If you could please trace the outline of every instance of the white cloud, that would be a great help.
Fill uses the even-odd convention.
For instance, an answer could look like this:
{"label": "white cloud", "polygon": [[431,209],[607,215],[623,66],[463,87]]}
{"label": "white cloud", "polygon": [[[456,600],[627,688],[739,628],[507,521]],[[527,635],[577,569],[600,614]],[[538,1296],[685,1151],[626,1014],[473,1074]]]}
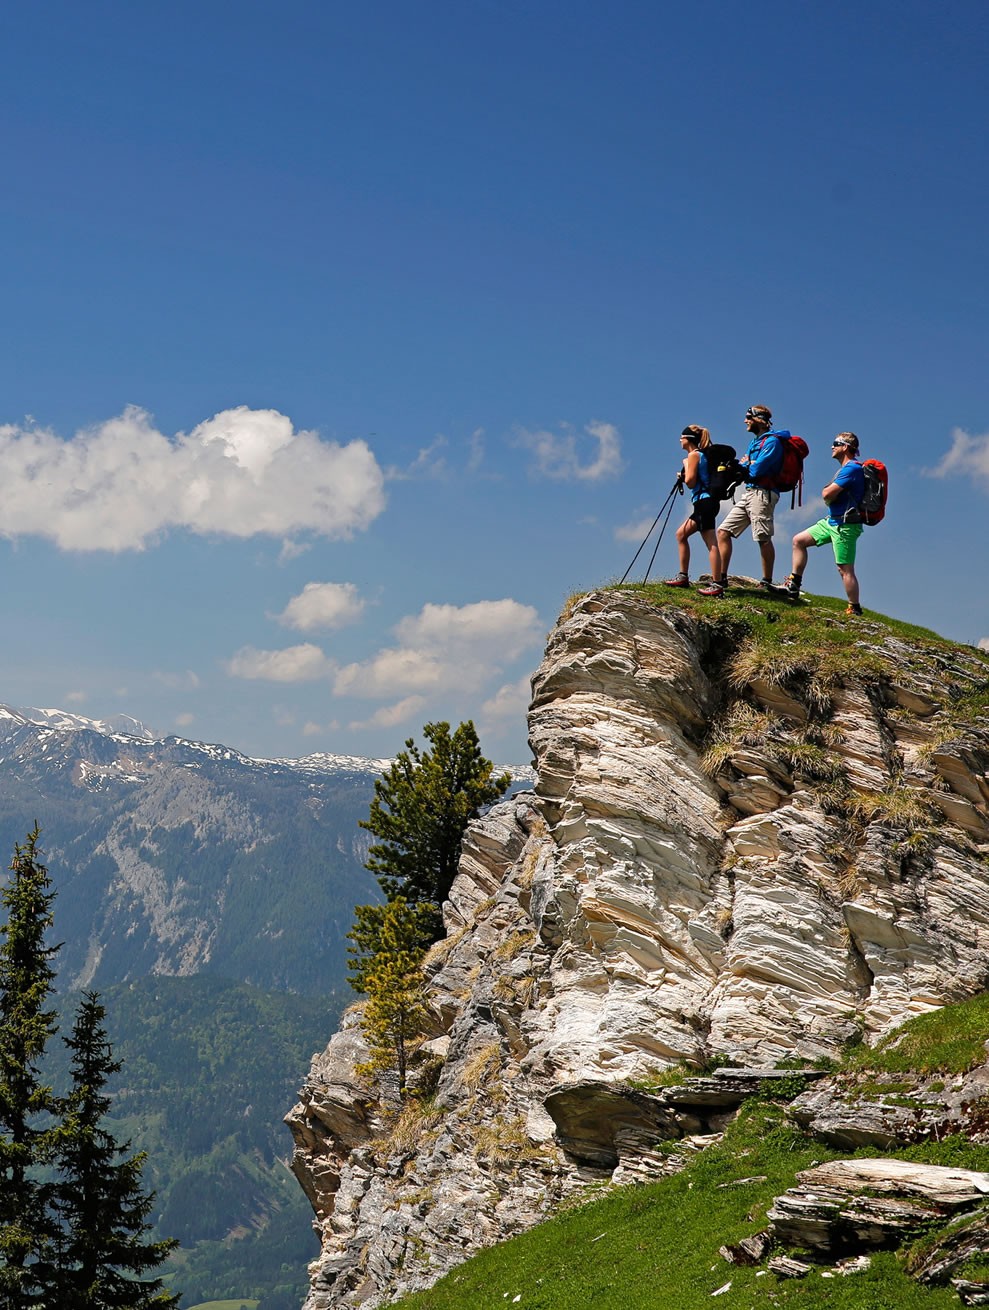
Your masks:
{"label": "white cloud", "polygon": [[446,476],[449,470],[445,455],[441,453],[449,445],[446,436],[438,435],[429,445],[420,449],[415,460],[405,469],[390,465],[387,470],[388,480],[406,480],[425,477],[440,478]]}
{"label": "white cloud", "polygon": [[983,637],[979,639],[977,644],[979,649],[985,650],[989,651],[989,637]]}
{"label": "white cloud", "polygon": [[239,651],[226,663],[226,670],[231,676],[252,680],[263,680],[290,683],[312,681],[331,676],[335,672],[336,666],[319,647],[310,642],[295,646],[272,651],[258,650],[248,645]]}
{"label": "white cloud", "polygon": [[285,564],[309,551],[311,547],[311,542],[298,542],[286,537],[282,542],[278,557],[278,564]]}
{"label": "white cloud", "polygon": [[539,644],[543,638],[536,610],[507,598],[495,601],[482,601],[460,607],[448,604],[426,604],[417,615],[404,617],[394,629],[399,645],[381,650],[369,659],[340,669],[334,683],[334,694],[381,698],[426,692],[475,689],[527,649]]}
{"label": "white cloud", "polygon": [[177,715],[174,720],[175,726],[184,728],[190,726],[195,720],[194,714],[188,712],[184,712]]}
{"label": "white cloud", "polygon": [[617,541],[628,542],[640,542],[644,540],[654,522],[655,516],[633,520],[614,529],[614,536]]}
{"label": "white cloud", "polygon": [[180,672],[154,671],[151,675],[153,679],[166,688],[173,690],[197,690],[200,686],[200,680],[197,674],[191,670]]}
{"label": "white cloud", "polygon": [[225,411],[172,439],[156,429],[149,414],[136,406],[67,440],[36,426],[0,425],[0,458],[5,473],[0,484],[0,525],[8,537],[30,534],[48,537],[64,550],[139,550],[169,529],[244,537],[262,534],[283,537],[304,531],[339,539],[367,527],[384,507],[383,474],[368,444],[358,439],[342,446],[310,431],[295,431],[289,418],[274,410],[253,410],[243,406]]}
{"label": "white cloud", "polygon": [[989,433],[973,435],[963,429],[955,427],[952,432],[950,448],[935,467],[921,470],[926,476],[938,478],[957,475],[989,483]]}
{"label": "white cloud", "polygon": [[493,697],[484,702],[481,708],[483,720],[489,723],[501,723],[507,720],[523,718],[527,713],[531,697],[531,684],[530,677],[526,675],[515,682],[503,685]]}
{"label": "white cloud", "polygon": [[311,582],[306,584],[301,593],[290,600],[285,609],[277,618],[282,625],[302,631],[309,631],[319,628],[339,628],[357,621],[363,612],[365,602],[359,597],[356,585],[349,583],[327,583]]}
{"label": "white cloud", "polygon": [[484,463],[485,455],[484,428],[477,428],[472,433],[469,440],[469,457],[467,467],[468,473],[476,473]]}
{"label": "white cloud", "polygon": [[508,598],[495,601],[482,601],[459,607],[449,604],[426,604],[418,615],[405,617],[396,625],[395,632],[403,646],[443,652],[450,654],[471,651],[480,658],[488,651],[496,651],[499,660],[511,660],[540,640],[541,630],[536,609]]}
{"label": "white cloud", "polygon": [[597,445],[588,458],[588,462],[581,463],[581,453],[578,447],[578,436],[569,424],[561,424],[559,432],[518,430],[516,443],[531,451],[535,457],[535,470],[539,475],[554,479],[592,482],[615,476],[622,471],[621,442],[618,430],[613,424],[595,421],[585,425],[584,431]]}
{"label": "white cloud", "polygon": [[425,697],[414,695],[405,698],[393,705],[382,707],[365,720],[352,722],[347,726],[351,730],[361,730],[394,727],[401,723],[409,721],[418,715],[426,703]]}
{"label": "white cloud", "polygon": [[83,704],[88,698],[87,692],[79,690],[75,690],[65,693],[63,698],[67,703],[74,704]]}
{"label": "white cloud", "polygon": [[303,726],[302,731],[304,736],[308,737],[320,735],[323,735],[326,730],[322,725],[312,721],[307,721]]}
{"label": "white cloud", "polygon": [[386,697],[408,690],[432,690],[441,685],[447,671],[443,662],[433,653],[416,650],[390,648],[382,650],[366,661],[348,665],[338,671],[334,683],[334,694],[339,695],[352,695],[370,698]]}

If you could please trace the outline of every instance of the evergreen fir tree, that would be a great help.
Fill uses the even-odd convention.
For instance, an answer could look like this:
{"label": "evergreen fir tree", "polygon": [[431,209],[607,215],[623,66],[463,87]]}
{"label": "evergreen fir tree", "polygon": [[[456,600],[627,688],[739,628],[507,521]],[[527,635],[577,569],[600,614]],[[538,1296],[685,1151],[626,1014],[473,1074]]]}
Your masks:
{"label": "evergreen fir tree", "polygon": [[38,1170],[51,1161],[56,1132],[53,1116],[59,1108],[50,1087],[43,1083],[39,1070],[49,1037],[56,1031],[56,1014],[49,1004],[55,976],[51,961],[59,947],[46,945],[46,935],[53,923],[52,904],[55,896],[38,848],[39,828],[35,826],[24,846],[16,845],[9,881],[1,896],[7,919],[0,929],[0,1202],[0,1310],[20,1310],[40,1306],[53,1252],[54,1229],[51,1212],[51,1184],[42,1180]]}
{"label": "evergreen fir tree", "polygon": [[[425,983],[421,967],[425,949],[422,924],[428,913],[423,906],[411,906],[400,896],[382,906],[358,907],[358,911],[373,911],[373,926],[364,937],[358,927],[348,935],[357,943],[356,959],[349,964],[355,988],[366,993],[367,999],[362,1016],[362,1030],[370,1050],[370,1059],[356,1066],[359,1076],[368,1077],[393,1069],[397,1072],[399,1096],[404,1099],[406,1094],[408,1057],[421,1041],[427,1013],[424,1001]],[[368,916],[364,916],[364,926],[368,927]],[[364,954],[357,954],[363,945]]]}
{"label": "evergreen fir tree", "polygon": [[433,748],[422,752],[410,737],[386,773],[377,781],[368,819],[360,824],[381,840],[370,847],[366,867],[374,873],[389,900],[401,895],[411,904],[429,903],[432,907],[432,939],[442,932],[440,907],[449,894],[456,873],[463,834],[469,821],[505,793],[511,781],[509,773],[493,777],[493,764],[482,755],[473,722],[462,722],[451,735],[448,722],[426,724],[422,732]]}
{"label": "evergreen fir tree", "polygon": [[118,1144],[105,1126],[105,1118],[112,1102],[106,1091],[107,1080],[122,1067],[113,1057],[104,1027],[105,1011],[96,992],[86,992],[80,1004],[71,1036],[63,1040],[71,1051],[72,1088],[66,1102],[58,1152],[59,1180],[56,1189],[56,1206],[64,1228],[58,1264],[58,1310],[149,1310],[177,1305],[178,1298],[164,1290],[161,1278],[142,1279],[138,1276],[158,1266],[178,1243],[173,1240],[150,1240],[148,1219],[154,1199],[142,1189],[143,1153],[125,1157],[131,1143]]}

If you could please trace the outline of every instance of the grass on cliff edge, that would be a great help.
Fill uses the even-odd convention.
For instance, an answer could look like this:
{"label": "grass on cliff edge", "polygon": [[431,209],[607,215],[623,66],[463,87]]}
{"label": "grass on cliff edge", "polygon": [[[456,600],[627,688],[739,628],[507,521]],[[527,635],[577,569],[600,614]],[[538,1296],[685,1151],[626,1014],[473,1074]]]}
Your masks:
{"label": "grass on cliff edge", "polygon": [[719,1255],[719,1247],[762,1230],[772,1199],[792,1184],[797,1171],[840,1155],[785,1124],[782,1108],[750,1101],[720,1143],[701,1152],[682,1173],[650,1184],[613,1189],[597,1201],[571,1209],[527,1232],[476,1255],[428,1290],[390,1303],[405,1310],[503,1310],[514,1305],[527,1310],[701,1310],[726,1283],[732,1284],[713,1304],[734,1310],[761,1310],[770,1306],[839,1310],[957,1310],[959,1302],[952,1288],[928,1290],[910,1279],[893,1253],[876,1254],[867,1272],[828,1279],[815,1269],[803,1280],[783,1280],[763,1269],[732,1266]]}
{"label": "grass on cliff edge", "polygon": [[779,642],[792,641],[807,645],[824,637],[827,642],[843,646],[891,635],[914,643],[955,650],[964,643],[948,641],[932,630],[866,608],[862,616],[845,616],[846,600],[804,592],[799,604],[765,592],[757,586],[732,585],[721,599],[702,597],[696,588],[676,589],[651,583],[608,584],[604,589],[630,592],[641,595],[659,604],[689,609],[705,621],[718,624],[735,621],[752,635]]}
{"label": "grass on cliff edge", "polygon": [[[902,643],[913,649],[900,654],[928,686],[928,694],[955,718],[989,710],[989,655],[979,648],[942,638],[934,631],[866,609],[862,616],[845,616],[845,601],[806,593],[798,604],[738,580],[721,599],[702,597],[696,589],[672,589],[660,583],[607,584],[602,590],[614,590],[638,595],[662,608],[677,608],[689,611],[718,635],[714,646],[718,662],[725,661],[730,682],[742,687],[757,678],[785,686],[793,677],[807,679],[825,695],[852,668],[859,678],[880,682],[888,676],[888,643]],[[579,592],[570,597],[562,614],[565,618],[582,597]]]}
{"label": "grass on cliff edge", "polygon": [[983,993],[965,1001],[942,1007],[916,1017],[878,1042],[875,1047],[857,1046],[849,1056],[846,1067],[880,1073],[963,1073],[986,1061],[986,1042],[989,1037],[989,994]]}
{"label": "grass on cliff edge", "polygon": [[[524,1234],[477,1254],[428,1290],[391,1303],[405,1310],[485,1310],[514,1305],[542,1310],[700,1310],[725,1283],[732,1283],[715,1304],[740,1310],[804,1307],[808,1310],[957,1310],[959,1302],[952,1288],[925,1289],[908,1276],[895,1253],[876,1254],[868,1272],[829,1279],[816,1270],[801,1281],[781,1280],[764,1269],[735,1267],[720,1258],[719,1247],[762,1230],[772,1199],[793,1184],[797,1171],[844,1154],[808,1137],[786,1121],[784,1106],[750,1100],[720,1142],[697,1155],[682,1173],[650,1184],[606,1190],[599,1198],[569,1209]],[[853,1048],[843,1068],[854,1077],[864,1069],[878,1072],[959,1073],[984,1061],[989,1027],[989,993],[912,1018],[875,1048]],[[914,1144],[888,1154],[928,1163],[989,1172],[989,1148],[957,1136]],[[853,1154],[875,1156],[874,1147]]]}

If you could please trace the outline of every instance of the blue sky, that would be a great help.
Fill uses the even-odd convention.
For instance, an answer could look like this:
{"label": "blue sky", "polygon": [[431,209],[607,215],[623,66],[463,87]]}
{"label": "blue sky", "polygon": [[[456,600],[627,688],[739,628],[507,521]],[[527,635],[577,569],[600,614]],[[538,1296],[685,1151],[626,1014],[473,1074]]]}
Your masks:
{"label": "blue sky", "polygon": [[[674,479],[683,424],[700,421],[719,439],[743,446],[745,406],[761,402],[810,443],[809,489],[830,481],[829,437],[848,428],[891,469],[890,515],[859,547],[863,603],[973,644],[989,634],[984,521],[989,483],[986,93],[989,11],[983,3],[617,3],[411,0],[370,3],[53,3],[6,6],[2,152],[3,348],[0,352],[0,550],[7,622],[0,701],[71,708],[96,717],[125,710],[153,726],[267,755],[332,751],[390,755],[428,719],[474,717],[490,756],[524,763],[527,681],[567,593],[620,576]],[[779,577],[787,572],[788,538],[819,515],[813,495],[801,512],[778,515]],[[820,550],[808,566],[808,590],[841,593],[832,559]],[[742,537],[732,567],[756,573],[756,547]],[[674,570],[672,530],[656,567]]]}

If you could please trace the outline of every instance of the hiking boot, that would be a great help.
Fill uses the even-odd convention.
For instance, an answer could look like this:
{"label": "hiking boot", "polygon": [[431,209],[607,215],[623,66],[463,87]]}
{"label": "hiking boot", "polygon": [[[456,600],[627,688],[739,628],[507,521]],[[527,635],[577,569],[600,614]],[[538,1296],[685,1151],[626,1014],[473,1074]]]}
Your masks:
{"label": "hiking boot", "polygon": [[774,590],[774,585],[771,578],[763,578],[759,583],[759,588],[764,591],[768,592]]}
{"label": "hiking boot", "polygon": [[725,590],[724,585],[716,581],[712,581],[708,586],[698,589],[698,594],[707,597],[720,598],[724,596]]}
{"label": "hiking boot", "polygon": [[849,602],[846,609],[845,614],[847,616],[862,616],[863,612],[861,605],[855,603]]}
{"label": "hiking boot", "polygon": [[687,573],[679,572],[674,578],[664,580],[664,585],[671,587],[688,588],[691,586]]}
{"label": "hiking boot", "polygon": [[802,580],[802,576],[790,574],[785,580],[782,589],[793,599],[799,598]]}

